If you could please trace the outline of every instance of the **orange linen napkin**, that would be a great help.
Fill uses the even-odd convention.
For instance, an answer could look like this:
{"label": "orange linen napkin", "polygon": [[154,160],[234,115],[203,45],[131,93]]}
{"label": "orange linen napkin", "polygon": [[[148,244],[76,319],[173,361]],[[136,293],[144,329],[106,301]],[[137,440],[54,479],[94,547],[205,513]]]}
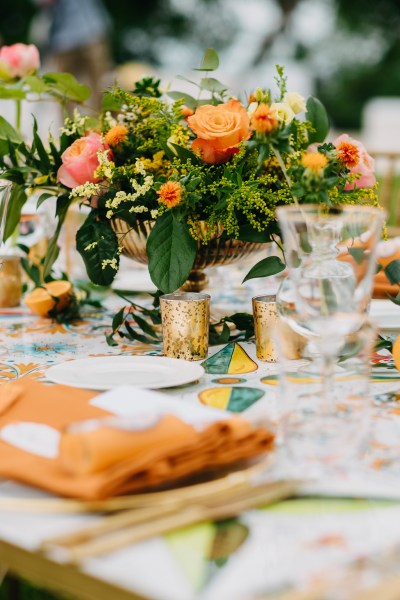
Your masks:
{"label": "orange linen napkin", "polygon": [[395,297],[400,290],[400,288],[398,285],[394,285],[390,283],[384,271],[382,270],[374,275],[373,284],[373,292],[372,297],[376,299],[387,299],[389,294]]}
{"label": "orange linen napkin", "polygon": [[[387,293],[396,296],[400,289],[399,285],[394,285],[390,283],[383,269],[374,275],[372,297],[376,299],[381,298],[387,299]],[[339,260],[349,262],[353,265],[354,272],[358,280],[362,278],[365,274],[366,264],[358,265],[351,255],[342,248],[342,253],[338,257]],[[396,248],[390,256],[386,257],[380,256],[377,260],[380,265],[384,268],[391,262],[396,259],[400,259],[400,249]],[[356,243],[352,247],[357,248]]]}
{"label": "orange linen napkin", "polygon": [[[399,285],[394,285],[390,283],[383,269],[374,276],[373,289],[373,298],[382,298],[387,299],[387,294],[396,296],[400,289]],[[393,252],[387,256],[378,256],[378,263],[384,268],[392,261],[400,259],[400,249],[397,245],[393,245]],[[386,245],[386,251],[388,244],[393,244],[392,240],[386,242],[382,242],[382,244]]]}
{"label": "orange linen napkin", "polygon": [[81,420],[104,417],[110,414],[105,411],[89,405],[89,400],[97,394],[64,386],[47,386],[27,378],[0,387],[0,407],[3,395],[10,396],[10,387],[13,391],[14,401],[0,416],[0,426],[17,421],[32,421],[49,425],[61,431],[60,456],[55,459],[46,458],[32,454],[8,444],[0,440],[0,476],[21,481],[66,496],[87,499],[99,499],[161,485],[189,476],[209,468],[224,466],[264,453],[272,449],[275,436],[267,430],[253,426],[244,419],[236,416],[226,421],[219,421],[199,430],[171,415],[165,415],[152,427],[145,430],[128,432],[110,428],[106,425],[98,429],[76,433],[65,431],[67,425]]}

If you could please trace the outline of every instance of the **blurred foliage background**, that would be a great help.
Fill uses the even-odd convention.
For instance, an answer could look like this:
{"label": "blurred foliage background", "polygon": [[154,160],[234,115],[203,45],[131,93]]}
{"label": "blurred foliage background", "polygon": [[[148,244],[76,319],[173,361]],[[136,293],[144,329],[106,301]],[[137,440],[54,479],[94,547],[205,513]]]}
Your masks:
{"label": "blurred foliage background", "polygon": [[[113,20],[112,47],[115,65],[133,60],[159,67],[166,66],[167,62],[177,70],[195,65],[206,47],[213,46],[223,55],[225,62],[232,58],[239,68],[248,72],[261,66],[268,61],[283,63],[291,61],[309,74],[313,89],[325,104],[336,128],[359,129],[362,109],[368,99],[377,96],[400,96],[400,0],[286,0],[103,0]],[[36,43],[35,34],[39,11],[32,0],[1,0],[0,40],[8,45],[17,41],[32,41]]]}

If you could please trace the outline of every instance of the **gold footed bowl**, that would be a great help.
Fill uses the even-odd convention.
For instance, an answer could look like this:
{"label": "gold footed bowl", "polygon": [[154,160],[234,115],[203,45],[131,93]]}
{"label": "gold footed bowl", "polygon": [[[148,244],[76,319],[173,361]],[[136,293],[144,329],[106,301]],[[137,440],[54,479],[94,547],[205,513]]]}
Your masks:
{"label": "gold footed bowl", "polygon": [[[234,239],[221,239],[223,227],[219,225],[210,240],[205,243],[197,240],[197,255],[191,271],[187,280],[180,289],[189,292],[197,292],[202,290],[208,285],[208,278],[203,269],[208,267],[225,265],[238,261],[259,250],[266,247],[265,243],[248,242]],[[113,229],[119,238],[119,242],[123,249],[122,253],[142,264],[148,264],[146,249],[147,240],[155,221],[139,222],[133,227],[121,219],[113,219],[112,224]],[[206,236],[208,225],[201,220],[198,225],[201,238]]]}

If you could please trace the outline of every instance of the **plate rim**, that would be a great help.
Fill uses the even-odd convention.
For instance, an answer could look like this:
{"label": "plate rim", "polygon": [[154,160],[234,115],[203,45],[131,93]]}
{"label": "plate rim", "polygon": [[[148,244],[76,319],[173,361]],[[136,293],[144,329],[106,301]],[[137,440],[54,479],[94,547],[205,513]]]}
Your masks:
{"label": "plate rim", "polygon": [[[65,385],[72,387],[97,391],[104,391],[117,388],[126,385],[130,385],[135,388],[152,389],[166,389],[190,383],[197,380],[205,374],[205,370],[202,365],[194,362],[162,356],[134,355],[118,356],[112,355],[108,356],[87,357],[69,360],[54,364],[47,369],[45,374],[46,380],[56,384]],[[179,366],[178,374],[186,373],[186,376],[179,379],[175,382],[167,385],[161,384],[155,384],[151,386],[142,384],[137,386],[131,383],[123,383],[107,387],[103,384],[99,385],[80,382],[66,382],[65,378],[59,377],[58,373],[59,369],[67,368],[67,372],[72,370],[75,363],[92,362],[96,362],[102,359],[104,361],[112,359],[115,361],[123,361],[127,359],[132,362],[147,362],[150,360],[156,361],[161,359],[165,364],[165,366],[172,365]],[[181,369],[183,365],[193,371],[191,375]]]}

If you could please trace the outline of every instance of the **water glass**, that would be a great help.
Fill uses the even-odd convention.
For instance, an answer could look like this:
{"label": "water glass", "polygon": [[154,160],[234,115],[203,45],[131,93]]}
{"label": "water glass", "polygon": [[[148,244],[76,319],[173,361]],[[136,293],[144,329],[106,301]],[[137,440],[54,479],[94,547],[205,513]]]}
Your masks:
{"label": "water glass", "polygon": [[[291,460],[306,467],[323,467],[340,464],[347,458],[357,453],[366,434],[368,419],[372,405],[370,390],[370,357],[377,334],[376,329],[366,317],[354,312],[346,315],[348,321],[344,328],[351,332],[344,336],[340,333],[341,344],[335,343],[336,351],[334,372],[332,374],[332,390],[331,403],[327,405],[324,398],[323,389],[324,379],[323,362],[318,359],[310,362],[306,347],[302,362],[294,365],[287,350],[286,339],[286,332],[279,321],[274,330],[274,338],[279,358],[280,402],[278,409],[279,417],[280,439]],[[325,343],[331,343],[326,336]]]}

